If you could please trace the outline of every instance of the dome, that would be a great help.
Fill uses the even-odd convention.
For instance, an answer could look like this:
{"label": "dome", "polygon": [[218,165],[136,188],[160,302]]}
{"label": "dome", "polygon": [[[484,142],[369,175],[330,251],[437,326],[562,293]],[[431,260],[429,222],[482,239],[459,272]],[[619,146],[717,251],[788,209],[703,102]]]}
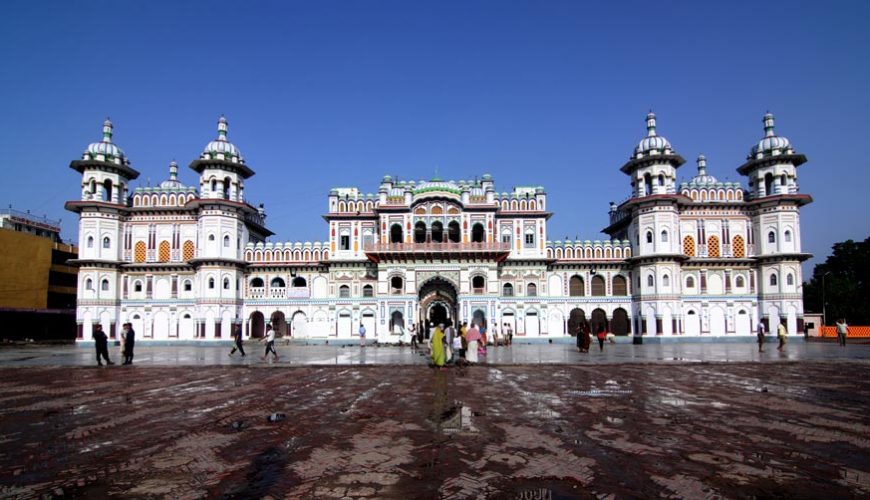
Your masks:
{"label": "dome", "polygon": [[83,155],[83,160],[91,160],[102,161],[119,164],[129,165],[129,161],[122,149],[112,142],[113,130],[113,123],[107,118],[103,124],[103,139],[99,142],[92,143],[88,146]]}
{"label": "dome", "polygon": [[788,154],[794,151],[788,139],[784,137],[776,135],[774,129],[775,124],[773,114],[769,112],[764,115],[763,119],[765,135],[756,145],[752,147],[749,157],[750,159],[759,158],[776,154],[784,153]]}
{"label": "dome", "polygon": [[174,160],[170,162],[169,171],[170,175],[168,179],[160,183],[160,188],[183,188],[184,186],[177,178],[178,171],[178,167],[177,162]]}
{"label": "dome", "polygon": [[201,156],[202,159],[219,160],[227,161],[235,163],[246,163],[239,149],[227,140],[228,128],[228,120],[222,115],[218,121],[218,138],[208,143]]}
{"label": "dome", "polygon": [[697,161],[698,170],[698,174],[690,180],[690,185],[708,185],[717,184],[718,180],[713,176],[706,174],[706,159],[703,154],[698,156]]}
{"label": "dome", "polygon": [[647,136],[640,141],[634,152],[635,156],[642,156],[654,153],[665,154],[673,154],[672,148],[668,140],[662,136],[658,136],[656,132],[656,121],[655,114],[651,112],[647,115],[646,121],[647,123]]}

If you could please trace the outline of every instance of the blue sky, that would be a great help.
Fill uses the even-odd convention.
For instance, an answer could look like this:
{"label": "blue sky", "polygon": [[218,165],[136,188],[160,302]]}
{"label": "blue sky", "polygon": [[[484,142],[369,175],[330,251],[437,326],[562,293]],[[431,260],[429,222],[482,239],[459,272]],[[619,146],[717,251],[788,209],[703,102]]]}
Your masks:
{"label": "blue sky", "polygon": [[76,216],[63,210],[63,201],[79,197],[79,177],[67,165],[100,136],[101,121],[109,115],[115,123],[115,138],[141,174],[138,185],[156,184],[167,177],[167,165],[174,157],[182,166],[182,181],[196,183],[195,174],[185,167],[215,135],[215,121],[222,112],[230,120],[230,137],[257,173],[245,186],[249,202],[265,203],[275,240],[324,240],[326,195],[330,187],[354,185],[373,193],[384,173],[417,180],[435,175],[451,180],[492,173],[501,192],[515,185],[544,185],[553,211],[549,238],[602,239],[609,203],[628,197],[628,178],[618,171],[644,133],[644,115],[652,108],[658,116],[658,129],[688,161],[679,171],[684,180],[695,174],[694,157],[706,154],[709,172],[722,180],[741,180],[735,170],[762,134],[761,116],[768,109],[777,116],[777,130],[810,159],[799,171],[799,186],[816,200],[802,211],[804,249],[823,258],[833,242],[870,235],[865,196],[870,174],[865,148],[870,110],[870,30],[864,28],[870,9],[868,2],[721,2],[714,5],[700,2],[363,2],[33,2],[6,5],[0,24],[0,92],[0,142],[4,163],[0,203],[62,219],[65,238],[76,237]]}

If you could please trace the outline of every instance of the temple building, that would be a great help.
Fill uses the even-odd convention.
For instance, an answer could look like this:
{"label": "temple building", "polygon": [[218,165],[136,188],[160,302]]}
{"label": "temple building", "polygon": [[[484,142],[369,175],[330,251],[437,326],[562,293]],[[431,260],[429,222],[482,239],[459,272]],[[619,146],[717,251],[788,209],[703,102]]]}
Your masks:
{"label": "temple building", "polygon": [[785,137],[775,135],[773,115],[764,115],[764,135],[737,170],[748,183],[720,182],[709,173],[705,156],[697,158],[697,174],[678,184],[676,171],[686,162],[657,131],[654,113],[646,117],[647,132],[620,170],[629,177],[631,194],[624,203],[610,205],[606,240],[551,240],[548,236],[548,198],[542,186],[520,186],[500,191],[488,173],[472,179],[403,181],[385,175],[373,194],[354,187],[336,187],[327,194],[325,240],[316,242],[272,242],[263,207],[248,203],[244,183],[255,174],[236,146],[229,142],[227,119],[220,117],[217,136],[189,166],[199,175],[199,186],[183,186],[174,160],[169,166],[169,178],[156,187],[128,187],[140,175],[113,139],[113,123],[105,121],[102,140],[92,144],[69,166],[81,174],[81,200],[67,202],[66,208],[79,214],[78,338],[87,340],[95,322],[115,338],[122,323],[131,321],[141,338],[159,340],[229,339],[233,325],[240,324],[246,336],[260,337],[269,323],[282,334],[301,339],[350,339],[365,324],[369,338],[395,343],[403,329],[426,322],[474,321],[502,331],[509,327],[517,339],[552,339],[572,335],[581,319],[614,334],[640,337],[751,335],[760,320],[771,329],[782,320],[792,335],[803,329],[801,262],[811,256],[801,251],[799,208],[813,200],[798,190],[797,167],[806,162]]}

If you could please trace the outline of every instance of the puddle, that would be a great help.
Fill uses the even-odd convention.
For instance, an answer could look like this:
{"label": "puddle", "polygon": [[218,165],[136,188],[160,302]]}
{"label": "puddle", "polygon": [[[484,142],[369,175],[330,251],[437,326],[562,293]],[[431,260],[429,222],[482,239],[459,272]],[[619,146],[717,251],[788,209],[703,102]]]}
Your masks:
{"label": "puddle", "polygon": [[437,424],[442,431],[448,434],[459,433],[476,433],[480,430],[473,424],[473,418],[476,416],[470,408],[457,402],[439,415]]}
{"label": "puddle", "polygon": [[97,443],[86,447],[79,451],[80,454],[88,453],[109,445],[110,445],[114,442],[111,441],[104,441],[106,442]]}

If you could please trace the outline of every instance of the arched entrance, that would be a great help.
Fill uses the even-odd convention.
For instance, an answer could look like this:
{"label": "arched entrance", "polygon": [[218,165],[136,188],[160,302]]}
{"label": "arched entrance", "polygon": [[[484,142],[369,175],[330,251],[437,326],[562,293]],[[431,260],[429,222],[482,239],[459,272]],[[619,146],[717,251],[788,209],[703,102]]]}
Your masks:
{"label": "arched entrance", "polygon": [[262,338],[264,334],[265,328],[265,321],[264,316],[260,311],[255,311],[250,315],[249,322],[249,336],[253,338]]}
{"label": "arched entrance", "polygon": [[479,327],[483,327],[486,328],[487,326],[486,316],[485,312],[481,309],[477,309],[473,312],[472,319],[473,323]]}
{"label": "arched entrance", "polygon": [[272,327],[275,332],[276,337],[282,337],[288,334],[287,325],[284,313],[280,311],[276,311],[272,313],[270,319],[270,323]]}
{"label": "arched entrance", "polygon": [[304,338],[308,335],[306,333],[307,327],[307,319],[305,315],[302,311],[298,311],[292,315],[292,325],[291,336],[299,337],[300,338]]}
{"label": "arched entrance", "polygon": [[600,331],[607,331],[607,324],[606,313],[602,309],[598,308],[594,310],[593,309],[591,317],[590,324],[591,331],[593,335]]}
{"label": "arched entrance", "polygon": [[[419,311],[417,317],[426,323],[431,322],[436,325],[440,323],[449,324],[457,318],[457,291],[453,284],[449,281],[440,277],[435,277],[421,284],[419,291]],[[427,323],[419,325],[422,332],[428,332]]]}
{"label": "arched entrance", "polygon": [[613,313],[613,317],[611,321],[611,332],[618,336],[628,335],[630,332],[630,324],[626,310],[622,308],[617,308]]}
{"label": "arched entrance", "polygon": [[580,329],[580,325],[586,322],[586,318],[585,313],[581,308],[575,308],[570,311],[568,326],[569,334],[576,337]]}

